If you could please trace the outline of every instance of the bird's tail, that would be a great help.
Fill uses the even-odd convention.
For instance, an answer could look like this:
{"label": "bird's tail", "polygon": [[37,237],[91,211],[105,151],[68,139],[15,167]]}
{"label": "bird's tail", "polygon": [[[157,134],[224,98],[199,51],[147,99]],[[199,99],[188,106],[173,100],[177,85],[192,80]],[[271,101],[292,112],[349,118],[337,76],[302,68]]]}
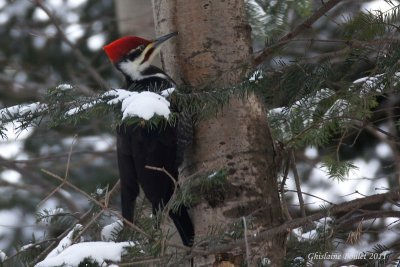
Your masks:
{"label": "bird's tail", "polygon": [[174,211],[170,211],[169,216],[170,214],[170,217],[173,221],[179,233],[181,238],[184,245],[189,247],[193,246],[194,236],[194,228],[186,207],[182,205],[178,210]]}

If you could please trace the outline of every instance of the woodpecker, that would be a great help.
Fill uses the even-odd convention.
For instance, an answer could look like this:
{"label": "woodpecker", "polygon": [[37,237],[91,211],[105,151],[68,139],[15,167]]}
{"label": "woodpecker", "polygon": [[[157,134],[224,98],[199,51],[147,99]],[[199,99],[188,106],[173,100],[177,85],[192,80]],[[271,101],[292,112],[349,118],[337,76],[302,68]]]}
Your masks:
{"label": "woodpecker", "polygon": [[[165,168],[173,177],[177,178],[181,155],[178,155],[178,149],[177,122],[173,126],[168,124],[161,127],[147,127],[140,125],[122,123],[117,128],[117,156],[121,187],[121,194],[122,216],[133,223],[135,201],[139,193],[139,185],[151,203],[153,213],[160,211],[167,203],[174,192],[175,187],[174,183],[166,173],[149,169],[144,166],[151,166]],[[118,71],[122,73],[126,81],[127,90],[144,91],[160,91],[175,86],[174,81],[160,69],[150,64],[154,57],[160,50],[163,43],[178,33],[174,32],[151,41],[135,36],[128,36],[118,39],[103,47],[108,57]],[[194,228],[186,206],[182,205],[177,211],[170,211],[169,215],[176,227],[185,246],[193,246]]]}

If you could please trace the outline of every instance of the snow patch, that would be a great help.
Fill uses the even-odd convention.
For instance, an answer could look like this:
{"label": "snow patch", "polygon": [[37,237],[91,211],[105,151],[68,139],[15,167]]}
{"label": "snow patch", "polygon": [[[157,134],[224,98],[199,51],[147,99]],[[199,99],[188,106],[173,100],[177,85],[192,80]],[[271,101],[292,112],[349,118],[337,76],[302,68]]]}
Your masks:
{"label": "snow patch", "polygon": [[257,71],[253,72],[254,73],[250,76],[249,81],[254,82],[252,81],[256,81],[263,78],[262,71],[260,70],[255,70]]}
{"label": "snow patch", "polygon": [[0,262],[2,262],[6,260],[7,259],[7,255],[1,250],[0,251]]}
{"label": "snow patch", "polygon": [[0,112],[0,118],[3,119],[8,120],[13,118],[13,117],[26,115],[30,113],[34,113],[43,111],[47,109],[47,105],[39,102],[34,102],[36,103],[17,105],[1,109]]}
{"label": "snow patch", "polygon": [[393,152],[389,145],[387,143],[381,142],[375,148],[376,154],[381,158],[388,158],[393,156]]}
{"label": "snow patch", "polygon": [[331,217],[327,217],[319,220],[315,222],[316,228],[309,231],[305,232],[304,233],[302,227],[297,228],[292,230],[293,234],[297,237],[298,241],[302,241],[315,240],[328,231],[331,227],[333,220]]}
{"label": "snow patch", "polygon": [[317,148],[310,146],[308,146],[305,150],[304,152],[305,156],[309,158],[310,159],[315,159],[317,158],[319,154]]}
{"label": "snow patch", "polygon": [[67,116],[71,116],[86,110],[91,108],[99,102],[97,101],[91,101],[93,102],[86,103],[78,107],[73,108],[69,110],[64,114]]}
{"label": "snow patch", "polygon": [[73,89],[73,86],[69,84],[61,84],[57,86],[56,89],[59,90],[68,90]]}
{"label": "snow patch", "polygon": [[27,250],[34,246],[34,244],[30,243],[28,244],[27,244],[21,247],[19,251],[21,251],[19,252]]}
{"label": "snow patch", "polygon": [[371,91],[375,91],[377,93],[382,93],[384,89],[385,86],[382,81],[383,74],[378,74],[374,76],[369,76],[360,78],[354,81],[353,80],[353,84],[360,84],[362,87],[360,94],[362,96],[367,94],[371,92]]}
{"label": "snow patch", "polygon": [[[71,246],[74,238],[74,234],[79,231],[83,228],[83,226],[79,224],[76,224],[74,228],[67,234],[67,236],[62,239],[55,249],[54,249],[49,253],[45,259],[50,259],[56,257],[56,256],[61,254],[65,249]],[[35,266],[54,266],[52,265],[38,265],[38,264]],[[54,267],[56,265],[55,263]]]}
{"label": "snow patch", "polygon": [[325,119],[329,119],[333,117],[342,117],[345,113],[350,107],[350,103],[346,100],[342,99],[337,99],[331,107],[325,112],[324,117]]}
{"label": "snow patch", "polygon": [[114,89],[103,94],[103,96],[108,97],[115,97],[106,103],[113,106],[114,105],[120,102],[122,103],[121,108],[123,115],[122,120],[131,117],[138,117],[143,119],[148,120],[157,115],[168,119],[171,112],[169,108],[171,104],[163,96],[153,92],[147,91],[139,92],[133,91],[129,91],[122,89]]}
{"label": "snow patch", "polygon": [[165,97],[165,98],[170,96],[176,89],[177,88],[172,87],[161,91],[161,96]]}
{"label": "snow patch", "polygon": [[123,224],[121,220],[117,220],[117,221],[108,225],[104,226],[102,230],[101,231],[101,239],[104,241],[110,241],[114,240],[116,234],[118,234],[123,228]]}
{"label": "snow patch", "polygon": [[57,255],[51,257],[47,256],[45,260],[36,264],[35,267],[65,266],[64,265],[73,267],[78,266],[80,262],[86,258],[91,258],[100,264],[106,261],[117,262],[121,262],[121,255],[125,252],[125,248],[134,245],[129,242],[122,242],[118,243],[112,242],[84,242],[76,244],[70,246],[61,252]]}

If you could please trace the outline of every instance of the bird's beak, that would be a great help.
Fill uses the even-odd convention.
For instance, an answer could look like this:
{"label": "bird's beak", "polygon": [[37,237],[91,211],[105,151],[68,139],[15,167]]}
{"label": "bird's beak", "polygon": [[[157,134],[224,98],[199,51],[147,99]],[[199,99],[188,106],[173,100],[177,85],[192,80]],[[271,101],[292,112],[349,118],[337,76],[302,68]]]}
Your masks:
{"label": "bird's beak", "polygon": [[152,43],[154,47],[155,48],[159,46],[169,39],[173,37],[179,33],[177,32],[174,32],[167,34],[160,37],[154,40]]}
{"label": "bird's beak", "polygon": [[169,33],[171,34],[164,35],[154,40],[148,44],[142,53],[142,59],[140,62],[140,64],[142,64],[146,62],[151,62],[155,55],[160,51],[161,47],[162,44],[169,39],[178,34],[178,32],[172,32],[174,33]]}

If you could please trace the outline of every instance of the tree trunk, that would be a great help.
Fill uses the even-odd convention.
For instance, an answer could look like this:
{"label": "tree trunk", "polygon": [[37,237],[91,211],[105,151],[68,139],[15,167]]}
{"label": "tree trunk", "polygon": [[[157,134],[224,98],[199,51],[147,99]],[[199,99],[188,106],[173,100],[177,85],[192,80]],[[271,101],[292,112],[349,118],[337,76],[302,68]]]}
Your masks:
{"label": "tree trunk", "polygon": [[[115,0],[115,7],[118,29],[120,35],[123,36],[128,35],[132,35],[139,36],[146,39],[155,39],[154,22],[151,1],[147,0]],[[158,56],[153,60],[152,64],[157,66],[161,66],[160,58]]]}
{"label": "tree trunk", "polygon": [[[217,116],[200,122],[196,129],[192,161],[185,164],[184,177],[196,172],[205,174],[224,169],[227,170],[228,185],[223,189],[222,203],[210,203],[205,200],[191,209],[196,233],[196,242],[209,235],[211,228],[225,227],[228,223],[241,222],[243,216],[253,215],[253,226],[246,234],[255,234],[255,232],[282,223],[282,215],[277,182],[277,166],[276,155],[268,124],[264,105],[256,95],[250,94],[242,99],[231,97],[229,104],[225,106]],[[234,85],[241,81],[248,70],[252,56],[250,28],[246,21],[244,0],[224,0],[218,1],[200,0],[196,1],[178,0],[171,1],[153,0],[153,6],[157,35],[178,31],[180,35],[163,47],[162,60],[165,71],[179,84],[188,84],[197,88],[209,87],[210,84],[221,87]],[[221,266],[228,261],[236,265],[245,262],[250,266],[255,266],[261,261],[268,262],[267,257],[271,262],[271,266],[281,266],[285,251],[285,236],[276,236],[262,244],[250,244],[249,251],[250,258],[245,259],[245,250],[237,250],[204,258],[195,258],[195,266]]]}

